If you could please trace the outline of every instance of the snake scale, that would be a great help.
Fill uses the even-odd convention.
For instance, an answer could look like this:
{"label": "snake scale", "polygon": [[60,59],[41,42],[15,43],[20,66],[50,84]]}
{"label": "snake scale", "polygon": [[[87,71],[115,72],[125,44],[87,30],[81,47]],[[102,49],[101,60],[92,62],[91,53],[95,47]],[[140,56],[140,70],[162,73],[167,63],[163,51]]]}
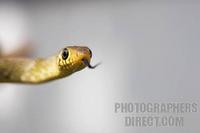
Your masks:
{"label": "snake scale", "polygon": [[6,57],[8,58],[1,57],[0,60],[0,82],[13,83],[20,83],[37,84],[46,82],[62,78],[70,75],[85,68],[86,67],[91,68],[95,68],[98,64],[94,66],[90,66],[90,61],[92,57],[92,53],[90,49],[88,47],[80,46],[69,46],[62,49],[56,54],[50,57],[46,58],[38,58],[34,59],[18,57]]}

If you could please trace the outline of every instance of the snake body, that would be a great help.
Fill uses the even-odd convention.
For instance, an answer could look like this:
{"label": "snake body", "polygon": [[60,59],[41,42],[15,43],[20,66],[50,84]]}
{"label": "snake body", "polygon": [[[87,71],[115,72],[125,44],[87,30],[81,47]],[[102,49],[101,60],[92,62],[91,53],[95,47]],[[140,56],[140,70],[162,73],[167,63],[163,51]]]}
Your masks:
{"label": "snake body", "polygon": [[23,83],[27,83],[34,84],[47,82],[53,80],[62,78],[70,75],[75,72],[79,71],[83,69],[87,66],[90,68],[94,68],[98,65],[94,66],[90,66],[90,61],[92,56],[92,52],[91,51],[88,47],[76,46],[70,46],[64,48],[58,53],[48,58],[35,58],[37,59],[23,58],[12,57],[6,58],[0,58],[0,82]]}

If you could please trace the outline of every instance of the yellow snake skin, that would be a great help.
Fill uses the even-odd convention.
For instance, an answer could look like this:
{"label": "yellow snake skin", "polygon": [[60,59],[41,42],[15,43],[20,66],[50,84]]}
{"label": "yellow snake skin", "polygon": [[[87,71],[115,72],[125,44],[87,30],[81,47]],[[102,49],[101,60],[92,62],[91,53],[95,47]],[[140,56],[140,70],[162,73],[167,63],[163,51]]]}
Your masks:
{"label": "yellow snake skin", "polygon": [[48,58],[38,58],[34,59],[24,58],[14,57],[4,58],[0,58],[0,82],[19,83],[27,83],[34,84],[47,82],[53,80],[62,78],[70,75],[75,72],[79,71],[83,69],[87,66],[90,68],[94,68],[97,66],[94,66],[94,67],[90,65],[90,61],[92,56],[92,52],[91,51],[88,47],[76,46],[70,46],[63,48],[60,52]]}

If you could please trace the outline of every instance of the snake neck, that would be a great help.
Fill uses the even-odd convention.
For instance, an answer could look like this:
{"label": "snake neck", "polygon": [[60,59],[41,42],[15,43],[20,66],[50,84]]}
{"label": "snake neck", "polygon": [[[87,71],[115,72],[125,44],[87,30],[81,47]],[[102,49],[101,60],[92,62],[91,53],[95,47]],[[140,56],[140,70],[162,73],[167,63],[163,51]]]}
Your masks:
{"label": "snake neck", "polygon": [[42,59],[42,58],[31,61],[24,69],[25,70],[21,77],[21,81],[29,83],[40,83],[52,80],[60,77],[60,72],[57,63],[57,57],[55,56],[45,59]]}

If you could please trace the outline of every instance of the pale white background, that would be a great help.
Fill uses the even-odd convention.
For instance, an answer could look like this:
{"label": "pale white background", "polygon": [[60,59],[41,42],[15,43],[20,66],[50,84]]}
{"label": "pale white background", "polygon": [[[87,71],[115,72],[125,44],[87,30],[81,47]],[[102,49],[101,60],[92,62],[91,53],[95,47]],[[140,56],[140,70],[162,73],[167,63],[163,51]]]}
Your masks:
{"label": "pale white background", "polygon": [[[5,133],[81,133],[130,133],[134,132],[145,133],[162,133],[172,132],[185,133],[192,132],[196,133],[200,132],[199,121],[200,123],[200,112],[191,114],[182,114],[185,118],[185,126],[182,128],[138,128],[132,127],[126,129],[120,115],[114,113],[114,102],[137,102],[195,102],[199,104],[200,74],[200,52],[199,36],[200,34],[200,2],[196,1],[147,1],[143,0],[123,1],[80,1],[76,0],[74,1],[56,1],[58,2],[38,1],[21,2],[7,3],[13,8],[20,10],[18,14],[21,18],[27,27],[16,29],[18,32],[22,30],[33,40],[37,51],[35,56],[41,56],[46,57],[57,52],[61,48],[67,45],[81,44],[89,46],[93,52],[93,58],[92,63],[102,62],[101,66],[94,70],[86,69],[67,78],[46,84],[33,86],[29,85],[0,85],[0,132]],[[23,34],[20,33],[18,38],[24,38]]]}

